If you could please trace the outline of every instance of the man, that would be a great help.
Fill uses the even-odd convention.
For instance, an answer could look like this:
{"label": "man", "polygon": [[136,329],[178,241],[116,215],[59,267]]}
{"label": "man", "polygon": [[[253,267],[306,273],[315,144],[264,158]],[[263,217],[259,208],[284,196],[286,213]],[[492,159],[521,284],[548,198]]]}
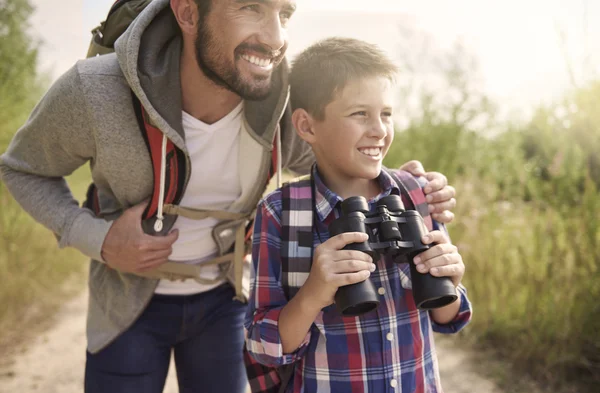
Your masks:
{"label": "man", "polygon": [[[90,295],[87,330],[88,346],[85,380],[85,392],[162,392],[172,350],[175,355],[180,391],[243,392],[247,383],[242,359],[244,304],[231,298],[242,298],[237,284],[235,291],[225,276],[243,251],[244,229],[267,183],[273,147],[278,167],[307,174],[313,159],[308,146],[298,138],[291,125],[288,97],[287,66],[284,59],[287,46],[286,25],[296,6],[292,0],[247,1],[243,0],[154,0],[116,43],[116,53],[79,62],[50,88],[0,160],[1,175],[10,191],[27,212],[55,233],[61,247],[74,246],[92,259],[89,280]],[[95,211],[77,206],[63,178],[89,161],[97,191],[93,197]],[[445,176],[433,174],[431,194],[439,221],[451,221],[454,189],[446,185]],[[149,156],[144,132],[140,132],[139,119],[158,131],[163,149]],[[157,194],[160,203],[155,207],[147,200]],[[413,161],[407,165],[420,171]]]}

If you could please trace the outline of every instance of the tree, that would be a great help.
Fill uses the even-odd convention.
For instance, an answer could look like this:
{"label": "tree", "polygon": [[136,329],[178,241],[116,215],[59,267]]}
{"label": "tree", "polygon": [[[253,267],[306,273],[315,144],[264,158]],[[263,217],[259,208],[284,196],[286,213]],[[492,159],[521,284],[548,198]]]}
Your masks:
{"label": "tree", "polygon": [[2,151],[16,130],[23,122],[41,93],[41,82],[37,72],[39,42],[29,35],[29,18],[34,10],[29,0],[0,0],[0,151]]}

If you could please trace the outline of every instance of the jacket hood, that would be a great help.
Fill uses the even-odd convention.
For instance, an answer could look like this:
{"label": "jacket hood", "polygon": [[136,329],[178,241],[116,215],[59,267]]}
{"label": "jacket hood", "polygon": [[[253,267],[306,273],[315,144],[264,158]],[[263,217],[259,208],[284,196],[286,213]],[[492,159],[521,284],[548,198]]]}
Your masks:
{"label": "jacket hood", "polygon": [[[183,43],[179,27],[171,9],[169,0],[154,0],[144,9],[115,43],[115,50],[121,68],[128,83],[146,110],[151,121],[178,147],[186,152],[183,127],[181,123],[182,99],[180,73],[180,59]],[[285,59],[274,72],[272,90],[268,97],[261,101],[245,101],[245,118],[258,139],[263,143],[271,144],[273,136],[272,131],[279,120],[286,106],[289,88],[287,63]]]}

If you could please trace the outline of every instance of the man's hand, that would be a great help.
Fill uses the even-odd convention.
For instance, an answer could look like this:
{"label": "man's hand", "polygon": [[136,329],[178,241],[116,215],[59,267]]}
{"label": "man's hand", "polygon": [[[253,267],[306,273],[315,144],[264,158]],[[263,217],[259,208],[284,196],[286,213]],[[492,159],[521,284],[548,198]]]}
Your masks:
{"label": "man's hand", "polygon": [[465,270],[465,266],[456,246],[452,245],[446,235],[440,231],[432,231],[421,239],[424,244],[438,243],[428,250],[421,253],[414,258],[414,262],[418,271],[422,273],[429,273],[434,276],[441,277],[445,276],[450,277],[455,286],[459,285],[463,277]]}
{"label": "man's hand", "polygon": [[428,184],[424,189],[429,206],[429,210],[434,220],[441,223],[450,223],[454,218],[454,214],[451,210],[456,207],[456,199],[454,198],[456,194],[455,188],[449,185],[446,176],[438,172],[425,172],[423,165],[418,161],[414,160],[406,163],[399,168],[408,172],[415,176],[423,176],[428,180]]}
{"label": "man's hand", "polygon": [[101,254],[105,262],[111,267],[122,272],[139,273],[152,269],[166,262],[172,251],[172,246],[178,237],[178,230],[171,231],[167,236],[151,236],[144,233],[141,226],[142,215],[147,205],[147,201],[126,210],[112,225],[103,243]]}
{"label": "man's hand", "polygon": [[320,310],[334,302],[334,295],[339,287],[365,281],[375,269],[375,265],[369,255],[360,251],[350,250],[341,250],[347,245],[353,243],[360,243],[368,240],[368,235],[360,232],[349,232],[337,235],[327,240],[316,248],[310,273],[306,283],[302,286],[304,296],[311,299],[311,303]]}

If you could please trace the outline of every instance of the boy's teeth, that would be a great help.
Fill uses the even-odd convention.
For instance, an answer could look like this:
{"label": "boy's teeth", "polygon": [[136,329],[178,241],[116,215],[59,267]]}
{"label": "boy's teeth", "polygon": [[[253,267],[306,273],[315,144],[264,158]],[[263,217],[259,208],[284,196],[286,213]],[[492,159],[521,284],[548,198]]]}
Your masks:
{"label": "boy's teeth", "polygon": [[379,148],[368,148],[366,149],[359,149],[360,152],[366,155],[373,156],[377,156],[381,153],[381,149]]}

